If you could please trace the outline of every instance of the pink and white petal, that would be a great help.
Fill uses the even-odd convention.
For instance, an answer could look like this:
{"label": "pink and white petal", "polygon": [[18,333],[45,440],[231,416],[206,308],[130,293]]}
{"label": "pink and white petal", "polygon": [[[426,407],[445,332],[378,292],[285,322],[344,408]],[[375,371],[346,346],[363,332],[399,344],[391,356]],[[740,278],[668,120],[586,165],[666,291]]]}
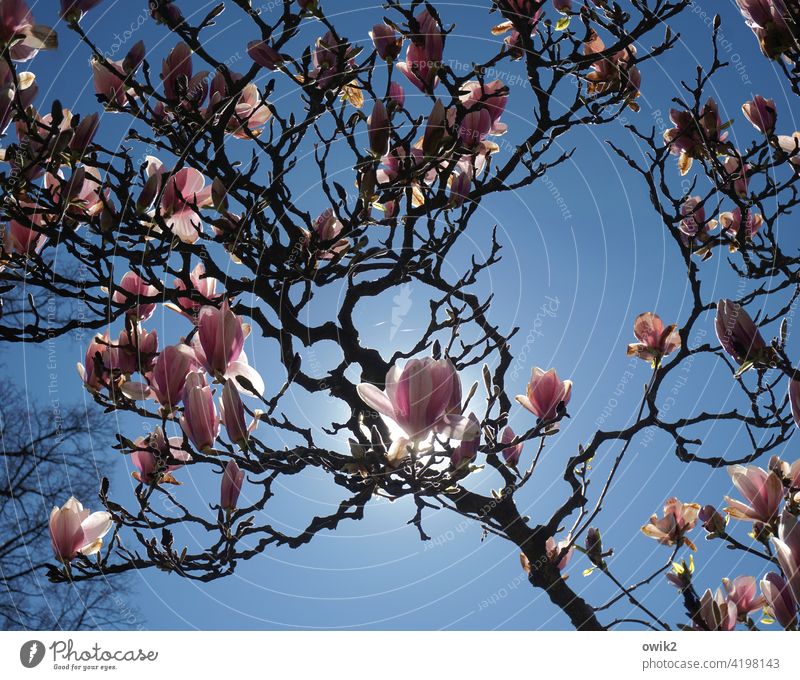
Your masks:
{"label": "pink and white petal", "polygon": [[362,383],[357,386],[357,392],[362,401],[377,412],[390,418],[395,419],[394,410],[391,402],[386,394],[375,386],[369,383]]}
{"label": "pink and white petal", "polygon": [[192,210],[188,209],[175,214],[166,221],[167,225],[174,235],[178,237],[183,243],[192,244],[198,241],[201,223],[197,215]]}
{"label": "pink and white petal", "polygon": [[136,381],[131,382],[125,382],[121,388],[122,393],[127,397],[135,401],[142,401],[153,397],[154,396],[147,384]]}
{"label": "pink and white petal", "polygon": [[224,376],[228,379],[232,379],[239,390],[243,394],[253,396],[249,389],[245,389],[236,379],[238,375],[250,381],[254,389],[259,395],[263,395],[265,389],[265,385],[262,377],[255,369],[248,364],[245,355],[241,354],[238,360],[231,363]]}
{"label": "pink and white petal", "polygon": [[84,534],[84,539],[86,544],[91,544],[104,537],[113,526],[113,521],[109,512],[102,511],[92,513],[80,524]]}
{"label": "pink and white petal", "polygon": [[530,400],[526,395],[518,395],[514,398],[518,403],[531,412],[535,414],[535,412]]}

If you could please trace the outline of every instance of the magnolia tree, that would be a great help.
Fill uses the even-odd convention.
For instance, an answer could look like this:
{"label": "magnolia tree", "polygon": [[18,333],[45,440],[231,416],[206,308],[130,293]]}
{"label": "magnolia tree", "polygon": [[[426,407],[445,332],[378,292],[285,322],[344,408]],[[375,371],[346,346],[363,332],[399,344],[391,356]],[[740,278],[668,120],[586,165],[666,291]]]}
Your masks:
{"label": "magnolia tree", "polygon": [[[487,0],[486,32],[497,36],[494,56],[457,73],[449,39],[453,11],[419,0],[383,2],[369,36],[352,36],[326,13],[326,2],[283,0],[266,13],[238,0],[184,17],[179,2],[153,1],[148,8],[170,48],[160,64],[152,63],[144,41],[115,56],[103,53],[83,20],[100,0],[61,0],[61,27],[77,34],[91,60],[91,77],[100,110],[71,111],[37,96],[37,79],[24,65],[40,50],[57,48],[55,31],[39,24],[22,0],[0,0],[1,122],[7,133],[2,180],[7,223],[0,275],[7,314],[0,320],[0,338],[7,342],[43,342],[81,328],[96,332],[78,369],[88,392],[105,412],[130,412],[151,425],[142,437],[120,431],[116,447],[136,468],[135,502],[125,507],[104,479],[97,498],[67,499],[50,514],[53,582],[79,582],[152,567],[204,582],[230,575],[238,564],[278,545],[299,548],[323,532],[364,516],[374,498],[413,498],[413,523],[423,541],[428,510],[447,508],[517,546],[528,579],[579,629],[604,630],[623,624],[670,629],[640,594],[659,580],[681,598],[687,618],[679,626],[702,630],[755,628],[769,617],[788,630],[796,627],[800,592],[800,466],[773,456],[800,420],[800,385],[785,345],[786,323],[769,342],[766,327],[780,324],[797,300],[800,257],[779,245],[778,217],[797,204],[800,134],[783,128],[774,102],[759,97],[745,103],[737,120],[723,121],[707,92],[726,65],[717,50],[719,19],[708,32],[713,58],[674,101],[670,129],[654,130],[635,123],[644,66],[673,49],[679,37],[669,27],[691,0],[552,0]],[[644,184],[688,278],[692,305],[681,318],[664,321],[652,309],[630,320],[636,341],[626,351],[653,367],[640,404],[620,429],[599,429],[564,458],[562,497],[530,518],[518,508],[518,494],[535,476],[545,449],[558,447],[559,424],[568,414],[572,382],[534,365],[524,396],[506,389],[513,335],[500,330],[482,277],[499,263],[503,242],[492,232],[485,253],[453,266],[454,255],[474,228],[479,204],[528,187],[571,157],[570,140],[580,128],[624,123],[647,151],[639,157],[614,147]],[[700,472],[726,467],[739,493],[718,506],[670,497],[641,531],[665,546],[663,566],[634,584],[615,574],[612,546],[603,543],[604,504],[635,437],[654,428],[672,439],[677,458]],[[702,354],[727,370],[744,406],[673,419],[665,411],[668,381]],[[429,292],[429,317],[407,350],[366,346],[362,308],[410,283]],[[766,59],[774,60],[798,95],[800,18],[796,6],[779,0],[736,0]],[[347,495],[334,511],[291,535],[266,521],[282,478],[315,468]],[[690,533],[701,524],[708,537],[764,561],[758,574],[732,574],[716,592],[694,582],[692,561],[676,561],[679,549],[696,549]],[[610,601],[588,602],[561,573],[577,550],[618,590]],[[535,120],[526,136],[502,120],[516,88],[487,76],[500,68],[528,86]],[[223,10],[237,15],[245,54],[236,73],[210,38]],[[193,475],[217,476],[221,492],[205,512],[191,511],[176,484],[191,465]],[[300,394],[323,395],[338,406],[315,411],[312,429],[285,415],[284,403]],[[720,254],[743,284],[721,297],[703,278],[712,255]],[[703,453],[703,434],[711,425],[730,428],[735,457],[712,457]],[[165,346],[149,320],[161,304],[174,311],[181,336]],[[303,350],[337,348],[330,367],[304,366]],[[103,146],[103,128],[123,121],[127,134],[117,149]],[[306,212],[302,193],[312,184],[328,206],[317,214]],[[609,473],[598,479],[589,462],[602,451],[615,452]],[[80,305],[81,314],[43,313],[43,299]],[[248,361],[243,347],[257,338],[275,360]],[[178,527],[207,538],[197,552],[180,545]],[[756,129],[747,146],[732,144],[728,127]],[[514,433],[507,424],[515,407],[529,412],[525,429]],[[715,323],[718,342],[695,343],[695,330]],[[474,481],[478,469],[494,478],[492,494],[480,493]],[[310,22],[320,31],[311,45],[299,33]],[[479,383],[462,385],[462,372],[481,371]]]}

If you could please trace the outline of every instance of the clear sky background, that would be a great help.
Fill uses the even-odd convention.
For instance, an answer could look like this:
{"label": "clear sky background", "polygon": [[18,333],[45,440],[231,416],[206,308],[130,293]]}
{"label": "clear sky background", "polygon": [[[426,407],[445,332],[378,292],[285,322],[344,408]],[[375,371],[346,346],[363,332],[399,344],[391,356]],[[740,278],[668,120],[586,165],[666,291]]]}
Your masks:
{"label": "clear sky background", "polygon": [[[575,381],[569,419],[549,445],[537,475],[518,497],[522,511],[534,518],[546,516],[568,491],[561,479],[565,460],[601,426],[616,429],[631,421],[651,369],[625,356],[636,314],[655,310],[668,323],[681,323],[689,308],[684,271],[676,249],[652,210],[640,179],[629,172],[605,144],[609,139],[636,153],[636,142],[618,122],[608,127],[582,129],[562,141],[577,150],[571,160],[528,189],[483,203],[457,258],[488,248],[490,229],[497,224],[505,256],[481,285],[497,293],[490,315],[502,328],[521,327],[512,345],[517,359],[507,382],[511,395],[523,393],[532,366],[551,367]],[[322,533],[302,549],[271,548],[224,580],[202,585],[154,570],[133,574],[124,604],[138,610],[130,625],[158,629],[339,629],[560,629],[569,624],[542,592],[528,586],[513,545],[491,536],[482,541],[480,526],[443,511],[425,516],[425,528],[433,540],[423,544],[407,521],[414,515],[410,502],[374,501],[362,521],[343,523],[336,532]],[[791,98],[773,65],[765,60],[731,0],[701,0],[672,25],[683,36],[677,48],[663,58],[642,64],[641,113],[625,113],[628,121],[662,130],[680,79],[689,79],[709,55],[710,15],[722,13],[723,56],[738,65],[715,82],[723,120],[734,118],[732,137],[744,145],[754,132],[739,107],[756,93],[776,99],[781,134],[797,130]],[[669,550],[640,534],[639,527],[673,494],[686,501],[719,504],[732,487],[726,472],[678,463],[666,437],[636,440],[597,523],[615,554],[610,566],[627,583],[642,577],[667,560]],[[83,357],[90,335],[59,340],[53,347],[5,346],[4,352],[10,376],[24,386],[31,409],[49,408],[51,398],[94,405],[84,394],[73,365]],[[40,54],[30,66],[40,82],[39,107],[46,111],[54,97],[77,112],[96,111],[87,49],[62,25],[59,51]],[[175,38],[148,18],[144,1],[104,0],[81,24],[101,48],[111,51],[127,29],[135,33],[116,58],[138,39],[144,40],[154,75]],[[298,532],[312,516],[329,511],[341,496],[324,473],[311,471],[280,482],[265,520]],[[409,286],[397,301],[377,301],[364,314],[364,340],[388,353],[411,342],[428,310],[426,291]],[[499,39],[489,32],[500,16],[487,14],[488,0],[462,3],[436,2],[444,22],[457,25],[447,40],[446,58],[456,67],[491,54]],[[698,359],[689,371],[672,374],[676,397],[669,416],[743,405],[729,378]],[[697,586],[718,587],[721,577],[749,573],[760,577],[762,565],[704,541],[697,529]],[[257,32],[231,7],[213,31],[212,51],[243,72],[250,66],[245,47]],[[369,28],[383,16],[379,5],[365,0],[322,0],[328,15],[351,42],[367,41]],[[528,136],[533,119],[531,94],[524,82],[521,61],[500,77],[514,83],[503,120],[509,125],[508,142]],[[114,452],[86,447],[86,474],[108,474],[114,498],[131,501],[133,485],[129,460]],[[180,470],[179,497],[200,512],[217,498],[218,478],[205,469]],[[596,605],[615,592],[600,574],[582,575],[589,562],[577,554],[567,569],[570,585]],[[672,623],[684,620],[677,593],[659,577],[647,602]],[[738,295],[723,256],[702,265],[706,281],[719,297]],[[745,433],[715,428],[706,441],[705,454],[735,453]],[[158,312],[146,326],[158,329],[162,346],[189,329],[170,311]],[[269,384],[275,347],[253,337],[247,353]],[[310,159],[307,185],[299,183],[298,194],[312,212],[325,208]],[[103,115],[102,138],[112,148],[131,124],[125,116]],[[305,421],[318,407],[300,392],[290,394],[286,414]],[[127,416],[108,415],[108,425],[132,438],[142,433],[143,424]],[[39,23],[57,22],[57,0],[41,0],[30,4]],[[606,447],[593,463],[596,494],[617,450]],[[297,53],[325,31],[311,20],[293,44]],[[517,432],[531,426],[532,416],[517,406],[510,422]],[[795,216],[783,221],[784,242],[797,243]],[[211,3],[178,2],[186,14],[208,12]],[[470,480],[476,490],[487,494],[494,480],[487,474]],[[708,318],[694,344],[713,339],[713,319]],[[178,535],[191,551],[204,543],[206,536]],[[279,76],[275,99],[285,96],[292,83]],[[793,358],[800,350],[791,335],[787,349]],[[48,393],[50,374],[55,373],[56,394]],[[791,443],[784,454],[791,461],[798,455]],[[326,350],[310,358],[325,366]],[[327,297],[314,310],[326,315]],[[463,376],[469,386],[477,372]],[[351,157],[342,154],[343,171]]]}

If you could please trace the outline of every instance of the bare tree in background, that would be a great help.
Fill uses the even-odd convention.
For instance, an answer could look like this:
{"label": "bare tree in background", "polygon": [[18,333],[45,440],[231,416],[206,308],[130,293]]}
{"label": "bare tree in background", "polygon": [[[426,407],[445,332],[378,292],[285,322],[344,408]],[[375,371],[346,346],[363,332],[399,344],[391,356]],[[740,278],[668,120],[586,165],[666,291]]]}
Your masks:
{"label": "bare tree in background", "polygon": [[43,574],[44,566],[53,558],[47,518],[53,507],[63,502],[64,491],[83,498],[94,498],[99,481],[99,473],[95,466],[108,460],[111,437],[103,435],[102,414],[79,407],[63,406],[57,403],[31,408],[24,398],[24,391],[5,379],[0,387],[0,626],[3,630],[64,630],[129,628],[139,620],[126,598],[125,580],[115,581],[113,589],[103,580],[80,583],[52,584]]}

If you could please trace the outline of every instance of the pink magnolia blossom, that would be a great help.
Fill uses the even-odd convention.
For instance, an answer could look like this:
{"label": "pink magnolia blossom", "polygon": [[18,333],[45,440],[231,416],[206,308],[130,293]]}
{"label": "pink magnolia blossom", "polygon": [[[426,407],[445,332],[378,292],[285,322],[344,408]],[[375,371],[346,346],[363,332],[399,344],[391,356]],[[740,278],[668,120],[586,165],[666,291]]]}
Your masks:
{"label": "pink magnolia blossom", "polygon": [[759,467],[751,466],[734,465],[727,468],[733,484],[747,500],[750,505],[726,496],[725,499],[729,505],[724,510],[734,519],[743,520],[768,524],[776,518],[784,496],[784,489],[781,479],[773,472],[768,472]]}
{"label": "pink magnolia blossom", "polygon": [[[347,251],[350,242],[346,239],[337,239],[343,229],[343,225],[337,218],[332,208],[328,208],[321,213],[312,223],[312,231],[318,242],[326,246],[316,251],[316,257],[322,260],[329,260]],[[309,240],[312,234],[305,232]]]}
{"label": "pink magnolia blossom", "polygon": [[141,327],[133,326],[130,331],[125,329],[121,330],[117,341],[109,346],[104,359],[105,366],[110,369],[128,375],[136,371],[140,365],[147,368],[157,353],[158,347],[157,330],[147,331]]}
{"label": "pink magnolia blossom", "polygon": [[191,455],[182,448],[182,439],[178,437],[166,437],[161,427],[157,427],[153,433],[147,437],[139,437],[134,442],[134,449],[131,455],[131,460],[137,470],[131,474],[136,480],[144,484],[180,484],[171,473],[182,467],[192,459]]}
{"label": "pink magnolia blossom", "polygon": [[787,154],[790,163],[800,172],[800,132],[796,131],[791,135],[780,135],[777,137],[778,145],[783,152]]}
{"label": "pink magnolia blossom", "polygon": [[450,181],[450,206],[456,208],[462,205],[469,195],[472,185],[473,174],[471,162],[464,163],[458,162],[459,173],[451,176]]}
{"label": "pink magnolia blossom", "polygon": [[718,588],[714,594],[708,588],[700,598],[700,606],[699,615],[706,631],[731,631],[735,629],[738,621],[738,613],[736,604],[731,600]]}
{"label": "pink magnolia blossom", "polygon": [[15,82],[14,73],[6,61],[2,60],[0,64],[0,134],[4,133],[13,117],[15,97],[19,96],[19,103],[24,110],[32,104],[38,92],[34,73],[22,71],[17,73],[17,82]]}
{"label": "pink magnolia blossom", "polygon": [[559,570],[563,570],[569,562],[574,552],[574,546],[569,548],[562,556],[562,552],[566,549],[570,542],[569,536],[564,540],[556,542],[555,537],[549,537],[545,544],[545,550],[548,558],[552,563],[556,565]]}
{"label": "pink magnolia blossom", "polygon": [[[226,131],[236,137],[242,139],[248,139],[260,135],[262,126],[272,117],[272,111],[262,98],[258,86],[254,83],[248,83],[236,97],[236,101],[232,114],[227,122]],[[227,81],[222,71],[217,71],[211,83],[209,106],[206,111],[206,116],[211,116],[217,111],[220,104],[229,98]],[[242,78],[241,74],[229,71],[229,76],[234,84]]]}
{"label": "pink magnolia blossom", "polygon": [[329,30],[325,35],[317,39],[315,46],[311,53],[313,68],[309,75],[315,79],[317,87],[324,90],[334,85],[342,84],[343,76],[348,76],[353,69],[355,52],[348,43],[335,37]]}
{"label": "pink magnolia blossom", "polygon": [[[158,295],[158,289],[152,285],[146,284],[142,278],[135,272],[129,271],[122,278],[118,286],[119,290],[115,290],[112,296],[112,300],[115,304],[128,306],[132,300],[138,300],[142,298],[151,298]],[[125,313],[137,321],[145,321],[151,317],[157,306],[155,302],[148,302],[129,307]]]}
{"label": "pink magnolia blossom", "polygon": [[189,294],[177,298],[177,304],[168,303],[164,305],[181,314],[192,321],[196,322],[199,311],[203,305],[220,298],[221,294],[216,292],[219,281],[215,277],[205,276],[205,266],[200,261],[189,274],[190,288],[187,287],[183,279],[176,278],[174,284],[176,290],[185,291]]}
{"label": "pink magnolia blossom", "polygon": [[369,149],[372,154],[377,157],[382,157],[388,153],[392,129],[391,123],[385,107],[380,99],[376,99],[372,112],[367,120],[369,144]]}
{"label": "pink magnolia blossom", "polygon": [[485,109],[479,109],[477,110],[468,112],[465,116],[458,129],[458,137],[462,144],[468,148],[474,148],[487,137],[491,128],[491,118],[489,112]]}
{"label": "pink magnolia blossom", "polygon": [[749,576],[739,576],[732,580],[728,579],[723,579],[723,587],[725,588],[727,600],[734,604],[740,618],[745,619],[749,613],[760,610],[764,606],[765,602],[762,596],[759,597],[757,583],[755,577]]}
{"label": "pink magnolia blossom", "polygon": [[165,98],[172,101],[180,99],[183,106],[188,108],[201,106],[205,100],[208,93],[208,72],[204,71],[194,74],[192,63],[192,50],[183,42],[179,42],[169,53],[162,63],[161,77],[163,85]]}
{"label": "pink magnolia blossom", "polygon": [[792,595],[790,587],[780,574],[771,571],[760,582],[761,590],[767,605],[768,611],[777,622],[787,630],[795,630],[797,621],[797,603]]}
{"label": "pink magnolia blossom", "polygon": [[150,388],[158,402],[169,411],[175,408],[183,399],[187,375],[199,367],[194,351],[187,345],[182,343],[165,347],[156,360],[152,371],[148,377]]}
{"label": "pink magnolia blossom", "polygon": [[792,413],[795,424],[800,429],[800,379],[794,377],[789,380],[788,394]]}
{"label": "pink magnolia blossom", "polygon": [[792,490],[800,489],[800,459],[796,460],[792,464],[781,460],[779,456],[773,455],[768,462],[767,469],[775,473],[783,482],[787,486]]}
{"label": "pink magnolia blossom", "polygon": [[283,58],[278,51],[269,44],[269,42],[262,40],[248,42],[247,50],[248,54],[255,63],[270,70],[276,70],[283,62]]}
{"label": "pink magnolia blossom", "polygon": [[[720,214],[719,221],[721,228],[733,239],[737,239],[742,225],[741,209],[737,206],[734,210]],[[744,225],[744,235],[747,240],[752,240],[755,236],[762,225],[763,221],[761,214],[749,210]]]}
{"label": "pink magnolia blossom", "polygon": [[735,0],[748,25],[758,39],[761,50],[765,56],[776,59],[785,52],[797,49],[797,40],[786,20],[789,15],[783,0]]}
{"label": "pink magnolia blossom", "polygon": [[[482,85],[477,81],[471,81],[464,84],[461,88],[460,100],[461,104],[467,112],[458,129],[459,139],[468,147],[474,147],[490,135],[503,135],[507,130],[507,126],[499,120],[506,107],[508,98],[508,87],[500,80],[495,80]],[[448,119],[451,125],[455,124],[456,109],[452,106],[448,112]]]}
{"label": "pink magnolia blossom", "polygon": [[728,299],[723,299],[718,302],[715,323],[716,334],[723,348],[740,364],[745,367],[754,363],[762,363],[768,359],[768,348],[757,327],[747,312],[740,304]]}
{"label": "pink magnolia blossom", "polygon": [[76,158],[81,159],[86,152],[93,140],[99,127],[99,116],[96,112],[86,116],[82,117],[74,130],[73,136],[69,143],[70,150],[74,152]]}
{"label": "pink magnolia blossom", "polygon": [[225,466],[221,481],[220,492],[220,505],[223,510],[230,511],[234,511],[236,508],[244,478],[244,473],[239,467],[235,460],[229,460]]}
{"label": "pink magnolia blossom", "polygon": [[723,184],[726,189],[732,188],[736,195],[742,198],[748,197],[748,174],[751,165],[744,163],[739,155],[732,155],[725,158],[723,165],[724,169]]}
{"label": "pink magnolia blossom", "polygon": [[[243,350],[245,335],[249,328],[230,308],[228,301],[224,300],[219,308],[208,306],[201,307],[197,320],[198,332],[191,343],[198,361],[216,380],[235,379],[240,376],[247,379],[258,393],[262,394],[265,388],[262,378],[248,363],[247,358]],[[237,389],[240,384],[236,381]]]}
{"label": "pink magnolia blossom", "polygon": [[229,380],[224,385],[219,403],[219,408],[221,416],[221,421],[225,428],[229,440],[243,448],[246,448],[249,435],[249,430],[245,422],[245,410],[238,390],[233,381]]}
{"label": "pink magnolia blossom", "polygon": [[150,13],[151,17],[159,24],[173,25],[178,24],[182,21],[183,16],[178,6],[174,4],[174,0],[165,0],[163,4],[153,2],[149,3]]}
{"label": "pink magnolia blossom", "polygon": [[22,164],[18,165],[15,157],[8,158],[13,170],[23,175],[29,179],[35,179],[44,174],[44,166],[38,163],[29,168],[31,155],[38,154],[52,156],[58,155],[65,151],[73,134],[71,126],[72,115],[69,109],[62,109],[58,125],[54,121],[52,113],[42,116],[36,111],[31,111],[32,116],[27,116],[17,121],[15,126],[19,143],[28,149],[29,153],[22,158]]}
{"label": "pink magnolia blossom", "polygon": [[796,603],[800,603],[800,525],[796,516],[785,510],[781,515],[778,527],[778,536],[771,539],[781,568],[793,597]]}
{"label": "pink magnolia blossom", "polygon": [[685,245],[697,246],[702,248],[708,239],[708,233],[714,229],[717,225],[717,221],[712,219],[706,219],[705,208],[701,198],[698,196],[689,196],[681,205],[680,209],[682,218],[679,225],[682,240]]}
{"label": "pink magnolia blossom", "polygon": [[135,92],[119,74],[124,73],[123,61],[108,60],[109,66],[104,65],[97,59],[93,59],[91,63],[95,92],[105,105],[106,110],[111,112],[123,110],[128,104],[129,98],[135,96]]}
{"label": "pink magnolia blossom", "polygon": [[60,16],[68,22],[79,21],[85,13],[100,3],[101,0],[60,0]]}
{"label": "pink magnolia blossom", "polygon": [[44,226],[44,216],[35,206],[26,202],[21,202],[22,207],[32,211],[28,216],[32,229],[16,220],[10,220],[5,231],[3,241],[3,250],[9,253],[17,253],[29,256],[39,252],[47,240],[47,236],[36,229]]}
{"label": "pink magnolia blossom", "polygon": [[97,175],[95,169],[78,166],[73,171],[69,178],[65,179],[59,171],[58,177],[46,172],[44,179],[44,184],[54,203],[59,204],[63,215],[69,215],[81,221],[98,214],[104,207],[103,196],[108,196],[108,191],[103,191],[101,179]]}
{"label": "pink magnolia blossom", "polygon": [[374,46],[376,52],[381,59],[391,62],[395,60],[399,55],[402,45],[402,39],[391,26],[382,23],[374,25],[369,34]]}
{"label": "pink magnolia blossom", "polygon": [[461,383],[457,371],[449,359],[437,360],[431,358],[415,359],[408,361],[403,369],[395,365],[387,372],[384,391],[369,383],[362,383],[357,386],[358,395],[368,406],[397,423],[410,440],[417,442],[424,440],[434,432],[444,433],[454,439],[468,439],[474,436],[473,427],[470,420],[461,414]]}
{"label": "pink magnolia blossom", "polygon": [[0,44],[7,45],[14,42],[9,51],[10,58],[15,61],[27,61],[31,59],[41,50],[55,49],[57,45],[57,35],[50,27],[36,24],[26,2],[22,0],[1,0],[0,5]]}
{"label": "pink magnolia blossom", "polygon": [[429,157],[435,157],[439,155],[439,151],[446,132],[447,113],[441,100],[437,99],[434,103],[431,112],[427,118],[426,125],[421,145],[424,156]]}
{"label": "pink magnolia blossom", "polygon": [[774,131],[777,118],[777,112],[774,100],[765,98],[760,95],[756,95],[753,99],[743,104],[742,111],[749,122],[759,131],[766,135],[771,135]]}
{"label": "pink magnolia blossom", "polygon": [[238,357],[242,350],[244,342],[244,333],[241,321],[231,309],[227,300],[223,300],[220,308],[209,306],[202,307],[198,319],[198,333],[196,337],[198,341],[195,345],[195,350],[202,363],[210,373],[216,375],[225,374],[230,366]]}
{"label": "pink magnolia blossom", "polygon": [[708,533],[707,538],[709,539],[723,535],[726,531],[727,523],[726,518],[719,513],[713,505],[707,504],[700,511],[698,517],[701,522],[703,527]]}
{"label": "pink magnolia blossom", "polygon": [[[79,375],[89,391],[98,391],[103,385],[103,381],[107,379],[108,374],[108,370],[103,359],[109,348],[110,341],[108,332],[102,335],[95,335],[89,344],[86,351],[84,363],[78,363],[77,368]],[[99,360],[100,366],[97,366],[97,355],[100,354]],[[97,372],[101,366],[103,370]]]}
{"label": "pink magnolia blossom", "polygon": [[534,15],[539,13],[540,10],[536,10],[535,8],[537,4],[536,0],[506,0],[505,4],[506,4],[510,13],[517,17],[531,19]]}
{"label": "pink magnolia blossom", "polygon": [[[592,63],[592,69],[587,76],[589,94],[603,95],[618,93],[625,96],[626,101],[631,108],[638,110],[634,100],[639,97],[639,89],[641,85],[641,74],[639,69],[636,65],[636,47],[631,45],[608,57],[603,57]],[[602,53],[606,48],[604,43],[597,33],[593,32],[590,38],[584,45],[584,52],[587,56]]]}
{"label": "pink magnolia blossom", "polygon": [[663,357],[670,354],[681,346],[681,340],[675,324],[665,327],[660,317],[652,312],[647,312],[638,315],[634,323],[634,334],[640,342],[628,345],[627,352],[628,356],[634,356],[650,362],[655,368],[659,365]]}
{"label": "pink magnolia blossom", "polygon": [[572,382],[568,380],[561,381],[554,368],[546,371],[538,367],[534,367],[527,388],[527,395],[516,395],[516,400],[524,407],[542,420],[552,420],[558,416],[560,403],[565,408],[571,399]]}
{"label": "pink magnolia blossom", "polygon": [[[170,231],[184,243],[192,244],[196,242],[203,227],[203,223],[198,213],[199,209],[212,204],[212,186],[205,183],[205,178],[200,171],[193,168],[185,167],[169,175],[161,197],[160,206],[160,213]],[[148,157],[146,172],[149,184],[151,177],[159,176],[154,185],[153,197],[156,193],[166,171],[160,161],[153,157]]]}
{"label": "pink magnolia blossom", "polygon": [[438,74],[443,54],[444,41],[442,32],[437,22],[427,10],[423,11],[415,17],[415,21],[412,25],[412,32],[404,61],[399,63],[397,67],[408,79],[411,83],[421,91],[428,94],[432,93],[439,81]]}
{"label": "pink magnolia blossom", "polygon": [[405,98],[405,91],[399,83],[392,81],[389,87],[389,91],[390,105],[395,108],[400,109],[404,108]]}
{"label": "pink magnolia blossom", "polygon": [[451,463],[454,468],[457,469],[473,461],[477,455],[480,445],[481,436],[480,429],[480,424],[474,413],[470,413],[468,418],[470,425],[468,434],[465,434],[465,439],[461,441],[458,447],[451,453]]}
{"label": "pink magnolia blossom", "polygon": [[54,507],[49,518],[49,530],[53,551],[57,559],[66,563],[78,554],[91,555],[99,551],[103,543],[102,539],[106,535],[113,525],[110,513],[103,511],[91,513],[74,497],[70,497],[62,507]]}
{"label": "pink magnolia blossom", "polygon": [[679,167],[681,174],[686,174],[691,167],[693,159],[707,157],[724,148],[729,133],[723,131],[723,125],[718,110],[717,102],[710,97],[700,110],[696,119],[690,111],[674,109],[670,111],[670,118],[675,127],[666,130],[664,134],[664,141],[669,144],[671,153],[679,157]]}
{"label": "pink magnolia blossom", "polygon": [[685,544],[693,550],[697,550],[693,543],[685,534],[693,529],[697,521],[701,506],[695,503],[683,503],[674,497],[667,500],[663,509],[663,515],[660,519],[656,514],[652,515],[648,523],[640,529],[646,536],[656,539],[660,544],[667,545]]}
{"label": "pink magnolia blossom", "polygon": [[520,458],[524,447],[524,442],[520,442],[514,445],[510,445],[515,439],[516,435],[510,426],[503,429],[501,436],[501,443],[509,445],[502,450],[503,456],[506,462],[509,466],[516,467],[519,463]]}
{"label": "pink magnolia blossom", "polygon": [[219,433],[220,423],[212,392],[202,372],[191,372],[186,379],[184,397],[184,409],[180,424],[189,439],[199,450],[204,451],[211,449]]}

